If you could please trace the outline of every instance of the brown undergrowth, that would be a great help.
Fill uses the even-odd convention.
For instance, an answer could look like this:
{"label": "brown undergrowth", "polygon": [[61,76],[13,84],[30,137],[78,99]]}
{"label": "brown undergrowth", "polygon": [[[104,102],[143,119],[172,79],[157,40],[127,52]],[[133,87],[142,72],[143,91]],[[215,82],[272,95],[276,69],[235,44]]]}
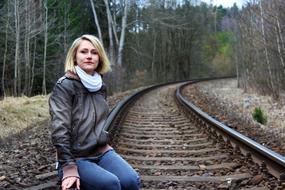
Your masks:
{"label": "brown undergrowth", "polygon": [[[236,81],[232,80],[232,81],[219,80],[219,81],[206,82],[188,86],[184,89],[183,94],[192,102],[208,114],[248,137],[273,150],[285,156],[284,126],[281,124],[284,124],[282,116],[285,112],[283,112],[284,107],[280,107],[268,97],[255,94],[245,93],[240,89],[236,88]],[[263,125],[254,121],[251,114],[255,107],[259,106],[266,110],[266,113],[269,119],[266,125]]]}
{"label": "brown undergrowth", "polygon": [[[0,101],[0,144],[6,143],[17,138],[22,136],[27,131],[39,125],[42,126],[42,123],[46,123],[50,118],[48,104],[48,100],[49,96],[44,96],[38,95],[40,96],[28,97],[7,97],[3,100]],[[121,100],[125,98],[129,95],[143,88],[140,88],[132,90],[116,93],[111,96],[107,96],[107,100],[110,110]]]}
{"label": "brown undergrowth", "polygon": [[8,97],[1,101],[0,102],[0,139],[3,139],[7,137],[21,132],[30,126],[34,123],[39,123],[49,118],[48,109],[48,104],[47,102],[48,96],[35,96],[30,98],[26,97]]}

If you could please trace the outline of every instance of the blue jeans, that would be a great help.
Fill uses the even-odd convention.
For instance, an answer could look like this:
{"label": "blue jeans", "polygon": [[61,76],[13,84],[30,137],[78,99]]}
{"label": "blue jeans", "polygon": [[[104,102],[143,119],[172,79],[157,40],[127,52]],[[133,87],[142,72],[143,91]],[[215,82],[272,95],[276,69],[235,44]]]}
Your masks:
{"label": "blue jeans", "polygon": [[[81,158],[76,161],[77,166],[80,177],[80,185],[81,189],[86,190],[138,190],[140,183],[140,178],[134,169],[120,156],[113,150],[109,150],[101,156],[94,158]],[[59,177],[62,178],[63,174],[62,169],[59,165]]]}

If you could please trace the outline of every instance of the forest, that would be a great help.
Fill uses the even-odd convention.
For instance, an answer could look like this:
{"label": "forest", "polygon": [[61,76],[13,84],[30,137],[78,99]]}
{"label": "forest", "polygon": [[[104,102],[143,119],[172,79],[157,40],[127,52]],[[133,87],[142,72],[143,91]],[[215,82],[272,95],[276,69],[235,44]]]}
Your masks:
{"label": "forest", "polygon": [[104,76],[104,80],[107,84],[110,93],[164,82],[207,77],[236,76],[238,80],[238,85],[246,91],[253,91],[271,96],[278,100],[285,89],[285,11],[285,2],[281,0],[247,0],[241,8],[234,4],[229,8],[209,4],[196,0],[84,0],[80,1],[72,0],[0,0],[0,96],[31,96],[50,93],[55,83],[64,73],[64,62],[67,51],[74,39],[84,34],[94,34],[103,42],[112,65],[112,71]]}

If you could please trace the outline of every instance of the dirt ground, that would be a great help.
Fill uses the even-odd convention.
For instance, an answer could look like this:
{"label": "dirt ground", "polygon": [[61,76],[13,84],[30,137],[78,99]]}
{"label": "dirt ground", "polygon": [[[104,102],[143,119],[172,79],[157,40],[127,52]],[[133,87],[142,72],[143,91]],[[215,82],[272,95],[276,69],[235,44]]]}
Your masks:
{"label": "dirt ground", "polygon": [[[237,81],[233,79],[229,80],[217,80],[209,82],[202,82],[186,87],[183,92],[186,97],[205,112],[214,117],[243,134],[248,137],[273,150],[285,156],[285,124],[284,120],[285,116],[285,105],[272,99],[270,96],[263,96],[252,93],[244,93],[242,89],[237,88]],[[267,118],[267,124],[260,124],[253,119],[252,114],[256,107],[260,107],[264,112]]]}

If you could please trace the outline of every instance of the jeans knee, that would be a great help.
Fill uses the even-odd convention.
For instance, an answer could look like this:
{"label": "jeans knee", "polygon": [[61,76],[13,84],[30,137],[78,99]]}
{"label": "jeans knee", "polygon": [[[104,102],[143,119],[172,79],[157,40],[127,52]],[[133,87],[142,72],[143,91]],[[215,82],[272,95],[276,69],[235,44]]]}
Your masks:
{"label": "jeans knee", "polygon": [[130,176],[125,176],[125,177],[120,179],[120,182],[123,190],[138,190],[140,186],[140,177],[137,175],[134,175]]}
{"label": "jeans knee", "polygon": [[111,177],[113,178],[107,178],[103,180],[98,181],[94,180],[95,181],[81,181],[82,183],[81,182],[82,189],[87,190],[92,190],[96,189],[105,190],[121,190],[121,185],[119,179],[115,177]]}
{"label": "jeans knee", "polygon": [[112,178],[112,180],[109,180],[109,181],[106,185],[109,187],[106,189],[111,190],[120,190],[121,189],[121,185],[119,179],[117,178]]}

